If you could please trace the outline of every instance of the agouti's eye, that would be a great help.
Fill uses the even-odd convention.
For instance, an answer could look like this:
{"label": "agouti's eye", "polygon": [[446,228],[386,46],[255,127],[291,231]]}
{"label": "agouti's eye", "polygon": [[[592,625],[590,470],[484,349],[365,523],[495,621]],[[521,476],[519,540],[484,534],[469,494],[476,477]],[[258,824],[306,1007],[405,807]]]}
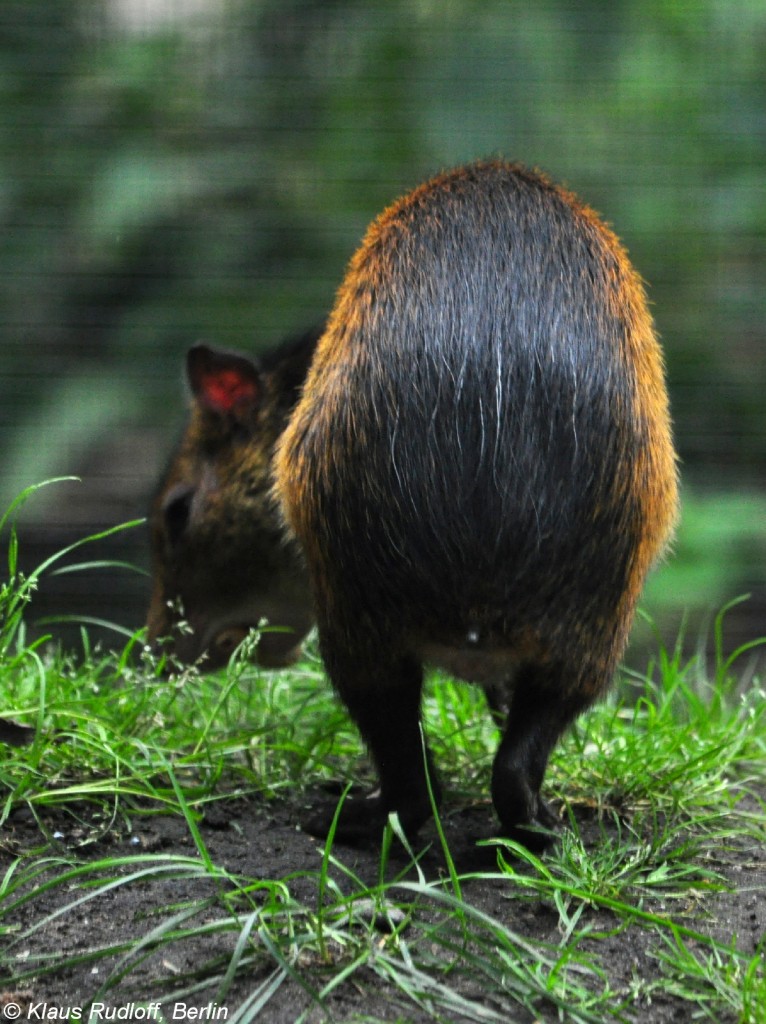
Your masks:
{"label": "agouti's eye", "polygon": [[185,484],[179,484],[171,490],[165,498],[162,505],[162,511],[167,539],[171,547],[175,547],[182,538],[189,521],[192,501],[194,496],[194,488]]}
{"label": "agouti's eye", "polygon": [[224,629],[216,636],[213,642],[213,646],[218,655],[224,658],[228,659],[248,634],[249,631],[247,627],[241,627],[237,626]]}

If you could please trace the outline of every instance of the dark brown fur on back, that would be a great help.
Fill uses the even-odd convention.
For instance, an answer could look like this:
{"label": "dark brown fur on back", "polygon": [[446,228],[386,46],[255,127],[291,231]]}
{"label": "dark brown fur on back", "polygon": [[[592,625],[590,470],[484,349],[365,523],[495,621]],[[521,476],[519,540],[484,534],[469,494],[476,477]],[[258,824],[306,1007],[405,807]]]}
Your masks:
{"label": "dark brown fur on back", "polygon": [[596,692],[605,685],[626,638],[636,597],[651,562],[662,548],[675,515],[675,474],[661,359],[640,283],[617,240],[586,207],[539,176],[513,166],[486,163],[437,178],[390,208],[374,223],[353,262],[309,376],[305,393],[282,439],[277,467],[278,492],[326,600],[369,616],[382,634],[457,637],[477,628],[488,643],[533,646],[544,657],[571,663],[567,686]]}

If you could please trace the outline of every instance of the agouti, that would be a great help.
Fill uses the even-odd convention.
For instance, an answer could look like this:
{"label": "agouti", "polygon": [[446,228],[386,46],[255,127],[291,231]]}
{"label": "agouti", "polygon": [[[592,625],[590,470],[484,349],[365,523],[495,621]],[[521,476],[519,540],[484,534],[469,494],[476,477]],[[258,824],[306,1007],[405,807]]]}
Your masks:
{"label": "agouti", "polygon": [[644,578],[672,532],[677,502],[676,472],[662,359],[641,283],[617,238],[587,206],[537,172],[489,161],[437,176],[394,203],[372,225],[349,267],[324,332],[267,358],[260,368],[245,358],[196,347],[189,354],[189,376],[195,400],[190,424],[157,499],[153,513],[155,588],[149,623],[152,638],[170,632],[174,614],[167,604],[178,596],[195,634],[180,638],[177,651],[186,660],[210,650],[213,664],[263,616],[293,632],[263,636],[260,657],[266,663],[283,662],[315,619],[326,670],[368,746],[380,778],[379,796],[344,803],[337,837],[353,842],[377,833],[391,811],[412,835],[431,813],[426,770],[438,800],[439,786],[420,734],[420,705],[424,663],[482,685],[507,709],[507,722],[492,769],[492,796],[503,834],[539,849],[553,821],[539,793],[551,748],[571,721],[607,689],[624,647]]}
{"label": "agouti", "polygon": [[296,541],[287,536],[282,516],[272,492],[272,460],[276,444],[298,399],[320,333],[318,329],[286,343],[256,364],[244,356],[195,345],[187,354],[187,375],[193,398],[191,417],[153,501],[150,517],[153,583],[147,630],[151,643],[162,638],[165,651],[184,664],[203,658],[206,668],[222,667],[251,629],[265,619],[282,632],[264,631],[257,649],[258,661],[269,668],[289,664],[299,653],[300,643],[313,624],[310,588],[305,565]]}

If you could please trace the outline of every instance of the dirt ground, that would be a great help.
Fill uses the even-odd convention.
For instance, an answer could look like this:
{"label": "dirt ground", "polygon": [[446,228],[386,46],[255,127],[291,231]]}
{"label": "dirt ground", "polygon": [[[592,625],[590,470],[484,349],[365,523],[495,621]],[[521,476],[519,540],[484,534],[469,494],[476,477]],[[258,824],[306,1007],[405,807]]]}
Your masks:
{"label": "dirt ground", "polygon": [[[297,901],[315,907],[322,845],[295,827],[304,807],[242,799],[213,805],[199,827],[214,863],[234,874],[256,879],[288,879],[291,892]],[[52,920],[33,937],[36,950],[71,953],[122,939],[130,942],[149,932],[169,911],[158,917],[157,908],[177,907],[213,892],[209,881],[156,881],[120,887]],[[741,949],[750,955],[766,930],[766,854],[762,849],[727,848],[709,866],[727,875],[734,891],[713,894],[671,910],[685,925],[729,943],[734,935]],[[435,1019],[385,985],[371,969],[364,968],[328,998],[324,1009],[313,1005],[301,985],[291,980],[284,982],[258,1018],[274,1024],[292,1024],[308,1009],[307,1024],[364,1020],[423,1022]],[[46,820],[60,853],[86,860],[140,853],[195,854],[186,824],[180,817],[135,816],[131,829],[114,827],[95,844],[80,846],[89,829],[86,814],[78,824],[70,816]],[[131,1010],[130,1001],[152,999],[161,1003],[177,977],[212,957],[219,945],[221,954],[231,950],[236,936],[229,935],[176,942],[150,955],[103,999],[119,1019],[146,1019],[145,1011]],[[20,1006],[22,1019],[62,1019],[56,1014],[85,1006],[119,959],[92,961],[85,957],[80,965],[37,980],[18,983],[0,977],[0,1019],[12,1017],[7,1005]],[[530,939],[559,942],[558,914],[540,901],[510,897],[502,880],[472,880],[464,883],[464,898]],[[592,941],[607,970],[613,989],[626,991],[635,977],[657,978],[658,966],[648,947],[658,939],[636,926]],[[471,807],[447,815],[443,825],[459,871],[494,868],[494,853],[476,846],[475,838],[491,834],[492,820],[489,807]],[[215,1003],[215,988],[203,988],[179,1004],[163,1002],[165,1019],[231,1019],[237,1006],[269,975],[271,963],[238,978],[227,999],[227,1015]],[[7,862],[16,853],[40,847],[41,831],[29,811],[15,813],[0,836],[0,857]],[[691,1006],[670,997],[654,997],[650,1005],[639,1005],[625,1017],[650,1024],[691,1020]],[[24,907],[16,922],[23,928],[76,898],[77,893],[57,887]],[[356,876],[374,885],[379,873],[378,852],[338,847],[334,852]],[[436,841],[420,864],[428,879],[445,871]],[[588,919],[596,932],[613,932],[618,921],[608,912],[590,910]],[[466,998],[481,999],[480,986],[467,975],[458,983]],[[598,842],[600,833],[595,823],[582,822],[587,842]],[[341,889],[350,890],[349,877],[334,869],[333,875]],[[521,1009],[509,1020],[532,1024],[533,1018]],[[535,1020],[554,1020],[556,1014],[542,1006]],[[314,984],[329,981],[318,964]],[[24,948],[16,950],[23,965]],[[394,861],[388,872],[402,868]],[[459,1021],[465,1018],[450,1016],[441,1019]]]}

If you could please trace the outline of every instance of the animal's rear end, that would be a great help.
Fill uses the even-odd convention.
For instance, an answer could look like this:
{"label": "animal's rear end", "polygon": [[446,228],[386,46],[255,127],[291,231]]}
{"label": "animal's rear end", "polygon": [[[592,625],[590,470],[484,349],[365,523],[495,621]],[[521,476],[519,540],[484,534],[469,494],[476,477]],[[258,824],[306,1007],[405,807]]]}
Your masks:
{"label": "animal's rear end", "polygon": [[646,571],[665,543],[676,512],[675,469],[661,356],[639,281],[615,237],[576,198],[518,167],[487,163],[443,175],[396,203],[373,224],[346,277],[295,414],[283,435],[276,463],[277,486],[287,517],[305,552],[314,589],[323,654],[334,683],[363,732],[381,773],[382,797],[378,807],[349,808],[341,827],[351,836],[394,809],[413,830],[429,812],[418,720],[423,661],[434,661],[494,689],[506,686],[510,702],[509,724],[495,763],[492,794],[506,833],[548,821],[538,793],[550,749],[564,727],[607,686],[623,648]]}

